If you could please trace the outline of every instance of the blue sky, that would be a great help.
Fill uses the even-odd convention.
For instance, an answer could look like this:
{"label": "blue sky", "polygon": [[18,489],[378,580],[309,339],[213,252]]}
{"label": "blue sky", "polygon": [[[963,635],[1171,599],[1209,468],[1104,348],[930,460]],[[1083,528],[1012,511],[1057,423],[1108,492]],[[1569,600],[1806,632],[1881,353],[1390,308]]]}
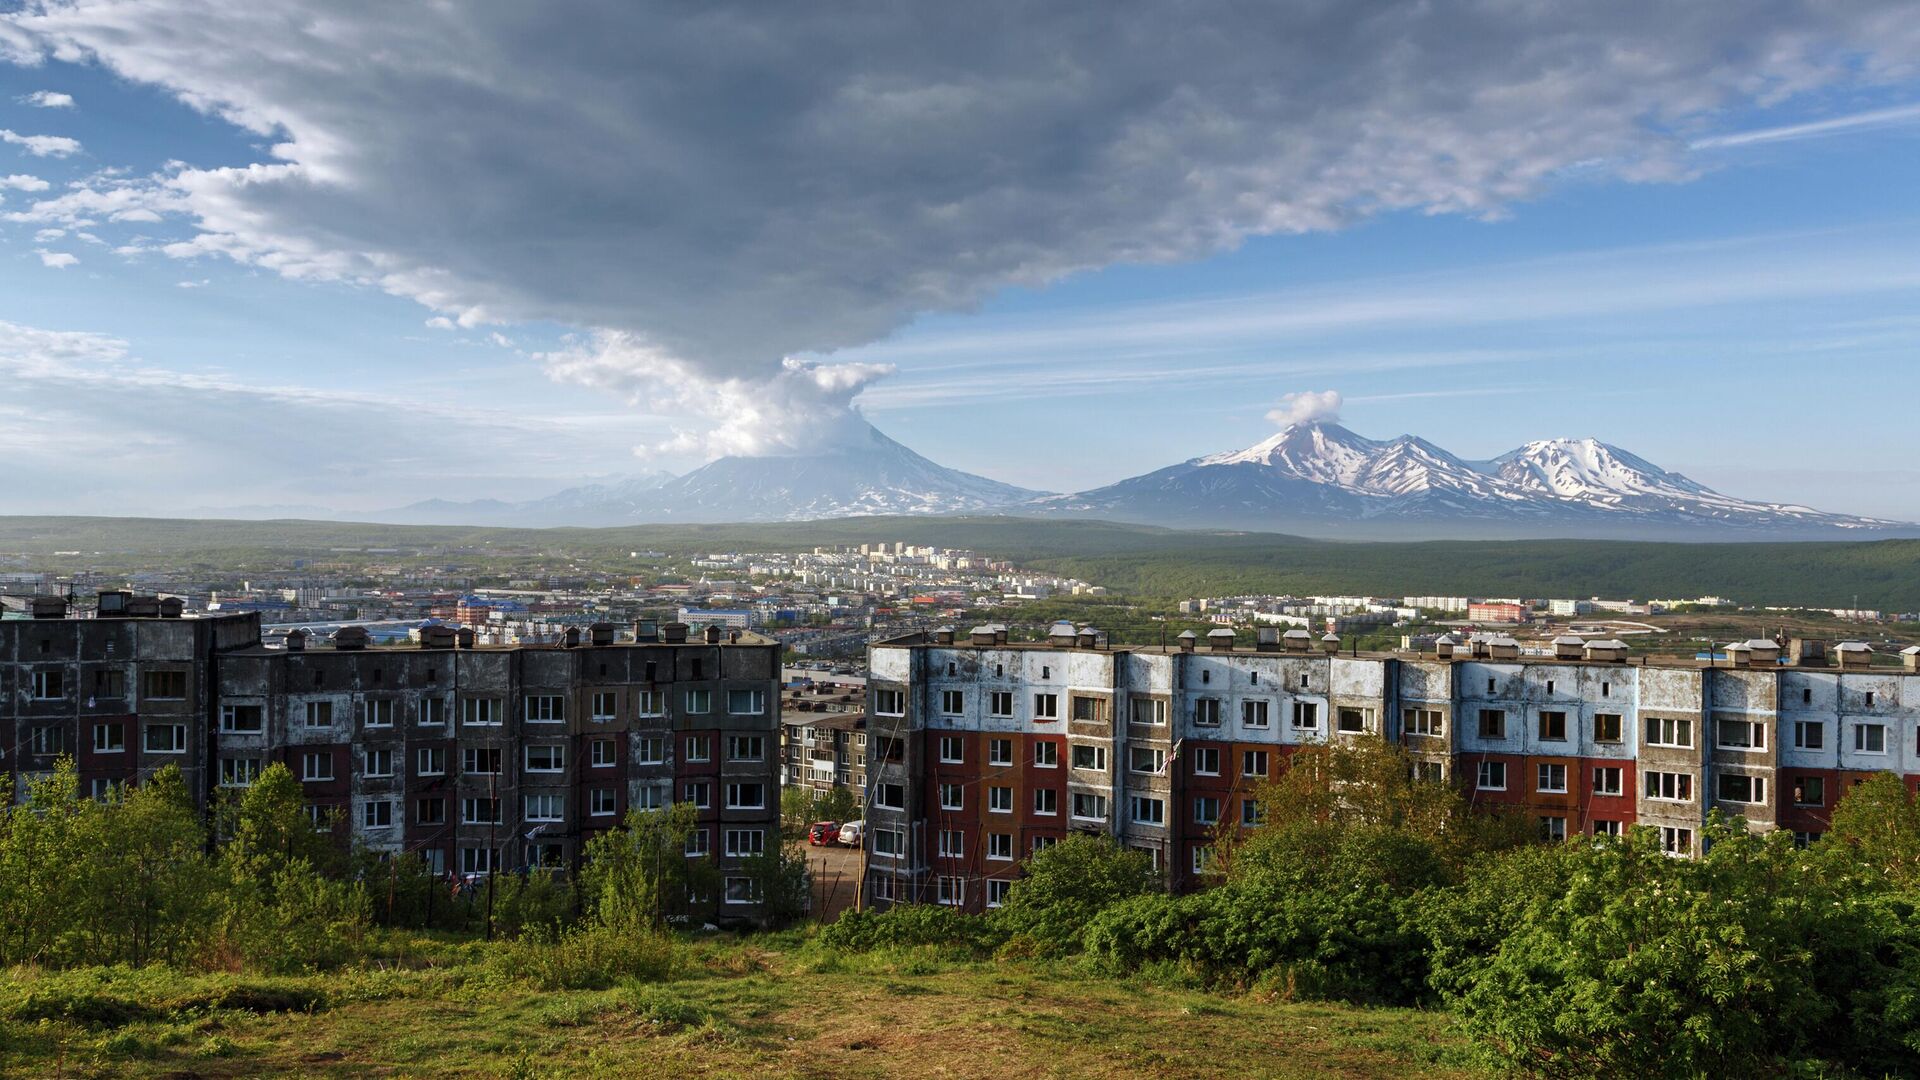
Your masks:
{"label": "blue sky", "polygon": [[[1537,70],[1383,69],[1476,104],[1423,118],[1418,104],[1327,96],[1317,107],[1250,113],[1231,78],[1210,90],[1173,58],[1162,80],[1056,95],[1027,58],[984,39],[961,77],[911,83],[929,58],[877,73],[814,50],[814,69],[734,102],[690,106],[685,88],[627,84],[594,105],[593,56],[556,48],[566,70],[497,58],[524,86],[506,110],[457,76],[433,83],[407,48],[480,66],[530,35],[525,25],[475,26],[459,49],[438,29],[373,22],[319,35],[291,1],[206,15],[207,40],[173,36],[165,0],[147,16],[79,4],[24,8],[1,27],[0,199],[0,439],[11,512],[208,512],[237,508],[368,510],[426,498],[531,497],[592,477],[691,468],[718,452],[800,453],[832,439],[850,403],[886,432],[940,462],[1039,489],[1078,490],[1266,437],[1266,412],[1287,392],[1338,390],[1345,424],[1364,435],[1419,434],[1466,457],[1489,457],[1535,437],[1596,436],[1732,494],[1920,521],[1920,450],[1905,405],[1920,374],[1920,38],[1783,18],[1779,39],[1805,46],[1799,64],[1699,73],[1748,33],[1757,57],[1768,28],[1709,23],[1675,31],[1673,71],[1612,102],[1625,74],[1583,54],[1542,68],[1574,71],[1566,87],[1543,86]],[[721,47],[687,78],[778,67],[780,58]],[[246,53],[281,25],[312,70]],[[361,59],[371,38],[394,41],[395,71]],[[1453,26],[1404,29],[1436,58]],[[1392,64],[1338,28],[1320,28],[1367,63]],[[1402,127],[1372,147],[1374,117],[1393,110]],[[775,28],[799,42],[837,29],[810,24]],[[1168,100],[1207,105],[1162,123]]]}

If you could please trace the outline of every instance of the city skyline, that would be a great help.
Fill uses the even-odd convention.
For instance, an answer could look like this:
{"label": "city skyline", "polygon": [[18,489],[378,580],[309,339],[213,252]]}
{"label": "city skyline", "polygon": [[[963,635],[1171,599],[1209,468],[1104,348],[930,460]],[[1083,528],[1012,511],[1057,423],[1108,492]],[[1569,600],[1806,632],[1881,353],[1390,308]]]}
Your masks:
{"label": "city skyline", "polygon": [[[1121,74],[1134,46],[1062,23],[1087,84],[1069,86],[1033,54],[919,17],[867,21],[846,45],[812,19],[757,25],[779,48],[728,24],[700,65],[672,66],[671,40],[701,29],[653,15],[660,40],[643,48],[668,90],[626,74],[636,58],[586,44],[636,27],[607,12],[533,27],[478,17],[460,26],[347,16],[307,34],[299,4],[207,9],[189,36],[165,2],[136,11],[79,3],[0,14],[0,239],[0,444],[16,512],[203,512],[263,504],[369,510],[429,498],[533,498],[596,476],[692,468],[720,452],[791,453],[833,441],[852,404],[893,437],[942,464],[1028,487],[1072,492],[1262,440],[1285,394],[1337,390],[1344,424],[1372,438],[1414,433],[1479,458],[1546,436],[1597,437],[1733,495],[1920,521],[1920,472],[1896,407],[1915,369],[1920,226],[1905,195],[1920,178],[1920,39],[1891,4],[1841,16],[1782,8],[1750,24],[1703,12],[1653,35],[1646,14],[1424,18],[1391,8],[1373,26],[1247,25],[1301,70],[1208,73],[1208,45],[1179,34],[1143,73]],[[494,84],[478,89],[437,58],[449,42]],[[288,53],[277,68],[246,44],[276,34]],[[946,57],[914,44],[931,29],[957,35]],[[376,40],[393,53],[332,70]],[[1178,178],[1155,166],[1154,146],[1186,163]],[[1238,102],[1249,87],[1279,96],[1266,110]],[[1634,71],[1606,45],[1646,50]],[[727,91],[694,105],[671,88]]]}

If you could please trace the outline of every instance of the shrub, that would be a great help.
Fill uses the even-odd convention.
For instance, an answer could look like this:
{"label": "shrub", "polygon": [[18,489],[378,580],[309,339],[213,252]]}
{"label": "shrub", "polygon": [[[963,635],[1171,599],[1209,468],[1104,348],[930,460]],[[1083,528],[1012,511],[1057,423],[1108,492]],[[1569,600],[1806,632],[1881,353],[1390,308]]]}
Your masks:
{"label": "shrub", "polygon": [[977,956],[989,955],[1004,937],[988,919],[961,913],[950,908],[934,905],[902,905],[882,911],[848,912],[821,930],[818,939],[823,946],[845,952],[867,952],[879,949],[930,946],[955,949]]}
{"label": "shrub", "polygon": [[678,951],[673,941],[663,934],[628,931],[602,926],[589,926],[562,932],[537,929],[518,939],[496,942],[486,952],[485,965],[488,972],[502,979],[529,983],[543,990],[606,989],[626,979],[672,979],[677,969]]}
{"label": "shrub", "polygon": [[1108,836],[1075,835],[1030,856],[1022,866],[1022,876],[1014,882],[1000,908],[990,917],[999,931],[1027,941],[1026,951],[1044,955],[1077,952],[1089,921],[1106,905],[1132,897],[1159,891],[1161,882],[1147,854],[1124,849]]}

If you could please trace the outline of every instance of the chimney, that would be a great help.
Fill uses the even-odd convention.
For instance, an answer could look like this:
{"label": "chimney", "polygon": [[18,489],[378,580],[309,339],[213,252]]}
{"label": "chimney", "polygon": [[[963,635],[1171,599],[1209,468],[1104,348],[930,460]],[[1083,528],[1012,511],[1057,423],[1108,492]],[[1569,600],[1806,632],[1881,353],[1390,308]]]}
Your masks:
{"label": "chimney", "polygon": [[65,598],[58,596],[35,596],[30,602],[30,611],[32,619],[63,619],[68,611]]}
{"label": "chimney", "polygon": [[476,633],[471,627],[461,626],[456,629],[455,634],[457,648],[470,650],[476,647]]}
{"label": "chimney", "polygon": [[1092,626],[1083,626],[1077,631],[1076,640],[1077,646],[1083,648],[1095,648],[1099,642],[1099,634]]}
{"label": "chimney", "polygon": [[641,643],[652,643],[660,640],[660,628],[657,620],[649,619],[639,619],[634,621],[634,629],[635,641]]}
{"label": "chimney", "polygon": [[722,628],[716,624],[705,627],[702,635],[703,639],[706,644],[719,644],[722,639]]}
{"label": "chimney", "polygon": [[1006,645],[1009,641],[1009,630],[1004,624],[995,624],[993,628],[994,640],[994,645]]}
{"label": "chimney", "polygon": [[1312,645],[1312,636],[1307,630],[1296,627],[1285,631],[1282,637],[1284,649],[1289,652],[1305,652],[1310,650]]}
{"label": "chimney", "polygon": [[563,631],[561,643],[564,648],[576,648],[580,645],[581,635],[578,627],[569,626]]}
{"label": "chimney", "polygon": [[1452,659],[1460,642],[1452,634],[1444,634],[1435,640],[1434,646],[1436,658],[1446,660]]}
{"label": "chimney", "polygon": [[175,619],[181,618],[184,610],[184,601],[176,597],[168,597],[159,601],[158,614],[160,618]]}
{"label": "chimney", "polygon": [[674,644],[685,643],[688,639],[689,627],[685,622],[669,622],[660,628],[662,638],[667,643]]}
{"label": "chimney", "polygon": [[332,645],[337,651],[359,651],[367,647],[369,635],[363,626],[347,626],[339,629],[333,634]]}
{"label": "chimney", "polygon": [[1836,647],[1835,654],[1838,666],[1843,669],[1863,669],[1871,666],[1874,652],[1871,646],[1864,642],[1842,642]]}
{"label": "chimney", "polygon": [[1209,631],[1207,638],[1210,648],[1214,651],[1229,651],[1233,650],[1236,634],[1231,628],[1222,627]]}
{"label": "chimney", "polygon": [[981,625],[973,628],[969,633],[970,644],[976,647],[988,647],[996,644],[996,636],[994,628],[990,625]]}
{"label": "chimney", "polygon": [[1823,667],[1828,665],[1828,643],[1825,639],[1809,638],[1791,638],[1789,644],[1789,654],[1790,662],[1797,666],[1816,667]]}
{"label": "chimney", "polygon": [[1195,650],[1198,638],[1194,631],[1189,630],[1181,632],[1177,639],[1181,652],[1191,652]]}
{"label": "chimney", "polygon": [[1902,651],[1903,670],[1910,673],[1920,673],[1920,646],[1910,646]]}
{"label": "chimney", "polygon": [[1598,662],[1625,662],[1629,649],[1627,643],[1617,638],[1587,641],[1583,650],[1585,659]]}
{"label": "chimney", "polygon": [[303,629],[296,629],[288,631],[284,638],[284,644],[287,651],[292,652],[301,652],[305,650],[308,638],[308,632]]}
{"label": "chimney", "polygon": [[937,645],[949,646],[954,644],[956,632],[952,626],[942,626],[933,631],[931,637],[932,642]]}
{"label": "chimney", "polygon": [[1263,624],[1256,628],[1256,642],[1255,647],[1257,652],[1275,652],[1280,650],[1280,634],[1277,627]]}
{"label": "chimney", "polygon": [[1337,634],[1329,632],[1320,639],[1323,652],[1330,654],[1338,653],[1341,643],[1341,639]]}
{"label": "chimney", "polygon": [[455,645],[456,637],[455,628],[442,624],[433,624],[420,627],[419,639],[420,647],[424,649],[452,649]]}
{"label": "chimney", "polygon": [[116,617],[124,617],[127,612],[127,603],[131,594],[124,590],[103,591],[96,595],[96,616],[101,618]]}
{"label": "chimney", "polygon": [[159,603],[157,597],[133,595],[128,598],[127,611],[129,617],[152,618],[159,617]]}
{"label": "chimney", "polygon": [[1746,643],[1740,642],[1729,643],[1724,650],[1732,667],[1739,668],[1747,668],[1751,666],[1751,657],[1750,650]]}
{"label": "chimney", "polygon": [[615,643],[617,631],[616,625],[610,622],[595,622],[589,629],[591,644],[595,646],[609,646]]}
{"label": "chimney", "polygon": [[1074,645],[1076,640],[1076,632],[1073,623],[1062,620],[1052,624],[1048,633],[1048,643],[1057,647],[1070,647]]}
{"label": "chimney", "polygon": [[1553,639],[1552,644],[1556,659],[1579,659],[1583,656],[1585,649],[1585,643],[1583,639],[1572,635],[1562,635]]}

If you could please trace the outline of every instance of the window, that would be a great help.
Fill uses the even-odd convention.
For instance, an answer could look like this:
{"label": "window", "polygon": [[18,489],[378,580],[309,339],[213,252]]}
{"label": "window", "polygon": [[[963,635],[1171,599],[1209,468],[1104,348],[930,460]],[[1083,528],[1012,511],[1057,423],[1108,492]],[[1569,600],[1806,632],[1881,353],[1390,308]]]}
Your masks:
{"label": "window", "polygon": [[462,747],[462,772],[467,774],[494,775],[502,773],[503,750],[496,747]]}
{"label": "window", "polygon": [[[606,817],[615,815],[617,807],[617,794],[613,788],[594,788],[589,793],[588,803],[589,815],[596,817]],[[658,789],[643,789],[656,792]]]}
{"label": "window", "polygon": [[[647,785],[634,790],[631,805],[634,810],[652,811],[664,809],[666,802],[666,789],[660,786]],[[611,789],[596,789],[590,794],[595,801],[603,792],[606,797],[607,814],[615,813],[615,792]]]}
{"label": "window", "polygon": [[393,802],[389,800],[371,800],[362,804],[362,827],[370,829],[391,827],[393,823]]}
{"label": "window", "polygon": [[310,701],[305,703],[305,726],[309,728],[319,728],[330,727],[333,722],[333,704],[329,701]]}
{"label": "window", "polygon": [[705,715],[711,712],[712,700],[712,693],[710,689],[690,689],[684,692],[683,703],[684,712],[690,715]]}
{"label": "window", "polygon": [[765,854],[765,830],[756,828],[730,828],[723,831],[723,850],[725,855],[731,857],[749,857]]}
{"label": "window", "polygon": [[1871,691],[1864,692],[1864,707],[1870,709],[1874,707],[1875,699],[1875,693]]}
{"label": "window", "polygon": [[996,766],[1010,766],[1013,762],[1013,745],[1011,739],[999,738],[989,739],[989,764]]}
{"label": "window", "polygon": [[940,806],[942,810],[964,810],[964,786],[957,783],[941,783],[939,787]]}
{"label": "window", "polygon": [[603,691],[593,693],[591,700],[591,721],[597,723],[606,723],[617,719],[617,692]]}
{"label": "window", "polygon": [[420,798],[416,806],[416,820],[420,825],[441,825],[446,823],[446,803],[444,797]]}
{"label": "window", "polygon": [[258,758],[244,757],[223,757],[220,761],[220,785],[227,787],[247,787],[257,780],[261,770],[261,762]]}
{"label": "window", "polygon": [[220,729],[223,733],[256,734],[263,731],[263,707],[259,705],[222,705],[220,712]]}
{"label": "window", "polygon": [[590,759],[590,767],[600,768],[615,766],[618,762],[617,743],[612,739],[602,738],[589,741]]}
{"label": "window", "polygon": [[323,833],[330,831],[336,819],[336,811],[332,808],[316,803],[308,803],[304,807],[310,826],[314,832]]}
{"label": "window", "polygon": [[423,747],[416,750],[416,776],[426,777],[431,776],[443,776],[446,771],[446,750],[441,747]]}
{"label": "window", "polygon": [[1724,773],[1717,776],[1718,798],[1723,801],[1750,804],[1764,803],[1766,799],[1766,786],[1764,778]]}
{"label": "window", "polygon": [[1157,726],[1164,726],[1167,721],[1167,702],[1153,699],[1134,699],[1131,703],[1131,719],[1134,724]]}
{"label": "window", "polygon": [[710,853],[710,832],[705,828],[697,828],[688,834],[683,845],[683,854],[688,857],[704,857]]}
{"label": "window", "polygon": [[997,908],[1001,906],[1010,891],[1012,882],[1004,879],[988,878],[986,883],[987,908]]}
{"label": "window", "polygon": [[302,780],[308,782],[323,782],[332,781],[335,777],[334,763],[332,754],[327,752],[309,752],[302,755]]}
{"label": "window", "polygon": [[1565,741],[1567,737],[1567,720],[1566,713],[1561,711],[1542,711],[1538,718],[1538,737],[1545,741]]}
{"label": "window", "polygon": [[1242,702],[1242,723],[1244,727],[1263,729],[1269,727],[1269,702],[1262,700],[1250,700]]}
{"label": "window", "polygon": [[1086,744],[1076,744],[1071,747],[1071,767],[1075,769],[1105,772],[1107,768],[1107,750],[1105,746]]}
{"label": "window", "polygon": [[120,723],[93,724],[92,734],[93,748],[96,753],[122,753],[126,750],[125,727]]}
{"label": "window", "polygon": [[1506,735],[1505,714],[1504,710],[1492,709],[1480,709],[1479,714],[1479,737],[1483,739],[1504,739]]}
{"label": "window", "polygon": [[993,691],[990,695],[990,715],[994,717],[1009,718],[1013,716],[1014,704],[1013,692],[1009,691]]}
{"label": "window", "polygon": [[494,869],[494,852],[490,848],[463,846],[460,850],[461,873],[469,875],[484,875],[492,873]]}
{"label": "window", "polygon": [[1567,770],[1564,764],[1543,763],[1537,766],[1537,778],[1536,791],[1542,793],[1565,793],[1567,789]]}
{"label": "window", "polygon": [[905,834],[902,830],[892,829],[877,829],[871,831],[872,847],[874,854],[885,857],[896,858],[906,854]]}
{"label": "window", "polygon": [[1164,800],[1134,795],[1131,800],[1131,816],[1133,821],[1138,824],[1157,826],[1162,826],[1165,822]]}
{"label": "window", "polygon": [[666,736],[635,736],[632,741],[636,763],[640,765],[660,765],[665,763],[665,750]]}
{"label": "window", "polygon": [[1648,745],[1689,748],[1693,745],[1692,724],[1691,719],[1651,718],[1646,721],[1646,741]]}
{"label": "window", "polygon": [[1794,747],[1798,749],[1819,750],[1824,748],[1824,723],[1819,721],[1796,721],[1794,725]]}
{"label": "window", "polygon": [[462,798],[462,824],[502,824],[501,801],[498,797],[485,797],[478,796]]}
{"label": "window", "polygon": [[1241,769],[1242,777],[1263,779],[1267,777],[1269,768],[1269,755],[1267,750],[1251,750],[1242,752]]}
{"label": "window", "polygon": [[1886,753],[1885,724],[1855,724],[1854,731],[1854,748],[1857,752],[1879,754]]}
{"label": "window", "polygon": [[1012,857],[1012,834],[1006,833],[988,833],[986,839],[986,858],[991,860],[1010,861]]}
{"label": "window", "polygon": [[1479,790],[1502,791],[1506,789],[1506,763],[1498,761],[1483,761],[1478,764],[1476,785]]}
{"label": "window", "polygon": [[1241,799],[1240,805],[1241,809],[1240,822],[1243,827],[1253,827],[1258,825],[1260,821],[1259,803],[1256,799],[1249,797]]}
{"label": "window", "polygon": [[1693,775],[1688,773],[1648,772],[1644,774],[1644,788],[1646,796],[1649,800],[1670,801],[1691,801],[1693,797]]}
{"label": "window", "polygon": [[565,747],[561,745],[543,745],[538,744],[524,746],[523,766],[527,773],[558,773],[564,771],[565,757]]}
{"label": "window", "polygon": [[1140,774],[1158,775],[1164,771],[1166,752],[1162,749],[1143,747],[1131,747],[1130,751],[1129,770]]}
{"label": "window", "polygon": [[1565,840],[1567,836],[1567,819],[1563,816],[1548,815],[1539,817],[1538,822],[1542,839],[1548,842],[1560,842]]}
{"label": "window", "polygon": [[944,715],[956,716],[964,714],[964,692],[957,690],[946,690],[941,692],[941,710]]}
{"label": "window", "polygon": [[30,753],[38,755],[60,754],[64,751],[64,731],[62,727],[49,725],[36,728],[32,732],[30,744]]}
{"label": "window", "polygon": [[1034,755],[1034,766],[1038,768],[1056,768],[1058,764],[1058,743],[1043,741],[1033,743]]}
{"label": "window", "polygon": [[1591,821],[1592,835],[1618,837],[1622,834],[1622,822],[1617,820],[1601,819],[1595,819]]}
{"label": "window", "polygon": [[364,775],[368,777],[392,777],[393,771],[392,750],[384,748],[368,748],[363,753]]}
{"label": "window", "polygon": [[1193,771],[1196,775],[1215,776],[1220,776],[1219,749],[1214,747],[1195,747],[1192,752]]}
{"label": "window", "polygon": [[964,763],[964,739],[957,736],[941,736],[939,743],[939,761],[943,763]]}
{"label": "window", "polygon": [[1098,699],[1084,696],[1072,696],[1071,701],[1071,719],[1077,722],[1096,722],[1100,720]]}
{"label": "window", "polygon": [[544,723],[563,722],[565,718],[563,700],[560,695],[528,695],[525,699],[525,720],[531,723]]}
{"label": "window", "polygon": [[1623,794],[1623,769],[1619,767],[1596,767],[1593,771],[1592,780],[1593,794],[1603,796],[1618,796]]}
{"label": "window", "polygon": [[936,898],[938,904],[948,906],[962,906],[964,902],[964,879],[957,876],[941,875],[936,877]]}
{"label": "window", "polygon": [[1090,793],[1074,792],[1071,799],[1071,816],[1077,819],[1090,820],[1104,820],[1108,814],[1107,799],[1104,795]]}
{"label": "window", "polygon": [[40,700],[49,700],[63,698],[63,671],[59,669],[43,669],[32,672],[32,698]]}
{"label": "window", "polygon": [[1058,792],[1050,788],[1041,788],[1034,791],[1033,807],[1035,814],[1048,816],[1057,815],[1058,811]]}
{"label": "window", "polygon": [[705,736],[688,736],[685,740],[685,761],[692,763],[704,763],[711,760],[709,739]]}
{"label": "window", "polygon": [[1809,847],[1823,835],[1820,831],[1804,831],[1796,830],[1793,835],[1796,847],[1803,848]]}
{"label": "window", "polygon": [[125,697],[125,672],[115,669],[101,669],[94,672],[93,696],[99,698],[120,699]]}
{"label": "window", "polygon": [[1218,823],[1220,812],[1220,801],[1217,797],[1209,796],[1199,796],[1194,799],[1194,820],[1197,825],[1204,826],[1210,826]]}
{"label": "window", "polygon": [[1033,703],[1033,719],[1037,722],[1044,722],[1058,719],[1058,695],[1051,693],[1035,693]]}
{"label": "window", "polygon": [[438,697],[423,697],[420,701],[419,724],[423,726],[444,726],[446,722],[446,702],[444,698]]}
{"label": "window", "polygon": [[1439,710],[1423,709],[1406,709],[1403,715],[1405,732],[1410,735],[1439,736],[1444,734],[1443,715]]}
{"label": "window", "polygon": [[1220,699],[1207,697],[1195,699],[1193,721],[1196,725],[1207,726],[1218,726],[1220,722]]}
{"label": "window", "polygon": [[502,702],[495,698],[465,698],[460,701],[461,713],[461,725],[466,726],[502,726]]}
{"label": "window", "polygon": [[1032,840],[1030,851],[1036,853],[1051,847],[1058,843],[1058,837],[1046,835],[1035,835]]}
{"label": "window", "polygon": [[729,735],[728,740],[728,759],[734,761],[764,761],[764,737],[756,735]]}
{"label": "window", "polygon": [[873,887],[873,899],[878,900],[893,901],[895,898],[894,879],[883,876],[877,876],[871,879]]}
{"label": "window", "polygon": [[1693,833],[1691,829],[1674,827],[1661,827],[1661,846],[1664,853],[1677,856],[1691,855],[1693,846]]}
{"label": "window", "polygon": [[1594,732],[1594,741],[1601,743],[1619,743],[1623,741],[1621,714],[1597,713],[1593,716]]}
{"label": "window", "polygon": [[148,724],[144,732],[143,749],[148,753],[171,754],[186,753],[187,731],[185,725],[173,724]]}
{"label": "window", "polygon": [[1610,697],[1610,682],[1603,681],[1601,684],[1601,697]]}
{"label": "window", "polygon": [[1214,859],[1212,846],[1208,845],[1196,845],[1192,848],[1190,863],[1192,873],[1198,877],[1212,872]]}
{"label": "window", "polygon": [[186,698],[187,684],[187,674],[182,671],[148,671],[143,673],[142,692],[143,698],[153,700],[180,700]]}
{"label": "window", "polygon": [[1372,729],[1374,718],[1374,709],[1339,708],[1336,713],[1337,727],[1341,733],[1363,733]]}
{"label": "window", "polygon": [[1431,783],[1444,783],[1446,779],[1445,772],[1445,763],[1438,761],[1421,760],[1413,762],[1412,777],[1415,781]]}
{"label": "window", "polygon": [[876,715],[901,716],[905,714],[905,700],[903,691],[888,689],[876,689],[872,692],[873,710]]}
{"label": "window", "polygon": [[760,689],[729,689],[727,697],[729,715],[760,715],[766,712],[765,692]]}
{"label": "window", "polygon": [[936,835],[937,853],[942,858],[959,858],[964,856],[965,852],[964,830],[940,830]]}
{"label": "window", "polygon": [[900,810],[905,809],[906,799],[904,786],[896,783],[881,783],[874,788],[874,803],[878,808]]}
{"label": "window", "polygon": [[988,808],[990,812],[1003,813],[1011,813],[1013,809],[1013,788],[1009,786],[994,786],[988,788]]}
{"label": "window", "polygon": [[1816,807],[1824,805],[1824,777],[1802,777],[1794,780],[1792,791],[1793,803],[1797,806]]}
{"label": "window", "polygon": [[763,809],[765,805],[765,785],[758,782],[728,782],[725,789],[726,802],[724,806],[728,809]]}
{"label": "window", "polygon": [[1760,722],[1721,720],[1716,725],[1717,744],[1719,748],[1742,750],[1760,750],[1766,747],[1766,725]]}
{"label": "window", "polygon": [[364,704],[365,714],[364,726],[368,728],[389,728],[393,726],[394,702],[389,698],[368,699]]}
{"label": "window", "polygon": [[664,700],[664,692],[657,690],[643,690],[635,693],[636,713],[640,716],[663,716],[665,711]]}

